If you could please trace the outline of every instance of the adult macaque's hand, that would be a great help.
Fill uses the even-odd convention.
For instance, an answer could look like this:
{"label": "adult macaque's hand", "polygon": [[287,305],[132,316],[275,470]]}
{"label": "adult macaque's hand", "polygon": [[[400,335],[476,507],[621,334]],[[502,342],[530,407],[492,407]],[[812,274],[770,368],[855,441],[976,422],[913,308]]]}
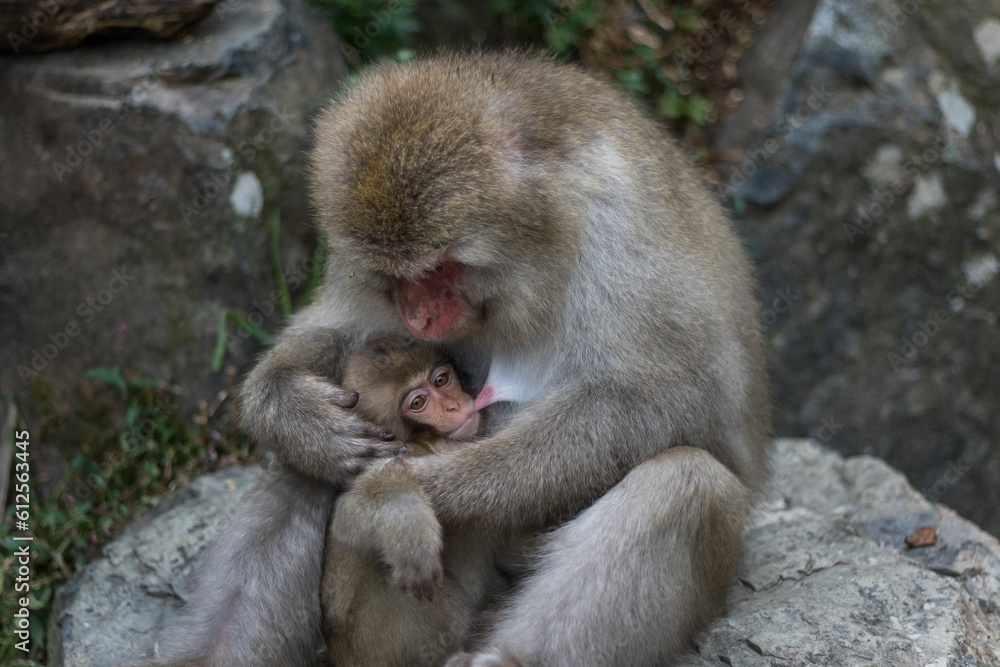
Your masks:
{"label": "adult macaque's hand", "polygon": [[[358,402],[358,393],[343,389],[328,378],[303,369],[303,337],[322,338],[327,347],[338,347],[328,341],[338,339],[330,332],[304,331],[273,348],[251,374],[241,396],[244,425],[247,431],[254,434],[259,444],[274,452],[282,463],[299,473],[341,487],[378,460],[397,456],[404,451],[403,443],[395,440],[395,434],[360,418],[351,410]],[[324,358],[324,350],[330,358],[340,350],[327,350],[318,342],[313,349],[306,349],[314,366],[317,358]]]}

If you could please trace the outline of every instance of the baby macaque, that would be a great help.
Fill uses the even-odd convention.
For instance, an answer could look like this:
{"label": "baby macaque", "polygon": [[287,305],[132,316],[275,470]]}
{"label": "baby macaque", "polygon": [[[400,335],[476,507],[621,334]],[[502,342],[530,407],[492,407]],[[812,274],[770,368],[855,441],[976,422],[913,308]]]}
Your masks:
{"label": "baby macaque", "polygon": [[[471,534],[449,534],[446,550],[442,529],[424,489],[409,476],[407,459],[403,456],[369,469],[338,499],[328,529],[321,596],[324,618],[324,631],[332,664],[342,667],[408,667],[440,664],[468,638],[477,611],[501,580],[494,567],[494,545]],[[472,398],[464,392],[450,362],[433,347],[396,336],[376,339],[346,361],[343,388],[359,393],[355,409],[362,418],[389,429],[403,441],[409,454],[416,456],[435,454],[470,445],[462,442],[479,435],[481,423]]]}
{"label": "baby macaque", "polygon": [[343,385],[345,389],[359,394],[355,411],[359,416],[388,429],[404,442],[409,453],[416,455],[436,453],[455,446],[455,441],[467,440],[477,435],[480,429],[480,415],[474,408],[473,399],[464,392],[448,357],[430,345],[394,336],[377,338],[348,359],[345,367]]}

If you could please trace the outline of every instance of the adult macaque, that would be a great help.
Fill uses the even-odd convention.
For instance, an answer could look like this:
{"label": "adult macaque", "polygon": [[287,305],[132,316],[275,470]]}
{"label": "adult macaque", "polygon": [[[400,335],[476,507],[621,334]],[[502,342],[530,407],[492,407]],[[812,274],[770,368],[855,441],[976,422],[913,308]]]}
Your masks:
{"label": "adult macaque", "polygon": [[[448,453],[411,459],[406,473],[421,485],[445,530],[474,528],[486,541],[547,530],[546,543],[474,656],[454,656],[450,665],[657,666],[684,649],[695,631],[714,614],[739,555],[751,495],[764,479],[769,408],[750,270],[731,226],[670,139],[623,94],[578,68],[521,54],[468,56],[446,55],[407,64],[382,64],[358,79],[320,119],[312,161],[312,197],[331,255],[323,286],[311,306],[299,314],[249,376],[242,395],[245,428],[259,444],[274,451],[292,474],[340,487],[376,460],[399,451],[390,434],[352,413],[353,395],[341,388],[344,361],[373,337],[396,333],[434,341],[481,388],[477,409],[496,401],[486,438]],[[253,600],[271,614],[260,626],[238,606],[187,639],[226,659],[215,664],[266,665],[255,651],[262,644],[314,648],[321,613],[311,598],[296,596],[321,578],[301,544],[278,548],[230,532],[225,541],[247,547],[235,563],[207,562],[205,582],[240,567],[249,579],[274,570],[278,579],[296,578],[295,590]],[[315,487],[303,485],[298,504],[312,506]],[[296,522],[321,536],[326,521],[307,526],[312,514]],[[209,603],[193,599],[194,611]]]}
{"label": "adult macaque", "polygon": [[[331,661],[337,667],[438,667],[469,633],[477,611],[488,596],[498,591],[503,583],[495,569],[494,547],[473,534],[452,533],[445,537],[424,490],[408,474],[407,459],[394,459],[362,473],[347,492],[338,498],[328,532],[321,598],[324,615],[324,629]],[[433,348],[402,337],[378,338],[346,361],[343,386],[360,394],[355,410],[359,416],[392,429],[413,455],[433,454],[459,447],[478,432],[481,421],[470,397],[463,392],[451,363]]]}

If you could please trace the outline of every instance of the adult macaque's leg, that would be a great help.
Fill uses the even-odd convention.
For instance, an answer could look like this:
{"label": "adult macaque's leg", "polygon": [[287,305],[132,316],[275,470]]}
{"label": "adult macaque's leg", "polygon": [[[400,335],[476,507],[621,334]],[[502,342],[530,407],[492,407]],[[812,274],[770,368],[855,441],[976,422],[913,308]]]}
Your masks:
{"label": "adult macaque's leg", "polygon": [[730,471],[703,450],[677,446],[636,467],[617,486],[573,520],[554,532],[543,548],[538,567],[511,602],[482,654],[455,656],[447,667],[542,665],[546,667],[628,667],[655,664],[683,651],[696,629],[712,618],[723,598],[726,585],[741,556],[742,532],[750,506],[749,493]]}

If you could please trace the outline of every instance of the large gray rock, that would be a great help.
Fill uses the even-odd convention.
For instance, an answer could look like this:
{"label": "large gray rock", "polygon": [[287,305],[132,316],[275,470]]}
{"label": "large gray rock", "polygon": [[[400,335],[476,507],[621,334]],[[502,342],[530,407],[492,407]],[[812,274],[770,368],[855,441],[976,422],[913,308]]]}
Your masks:
{"label": "large gray rock", "polygon": [[101,556],[59,591],[50,618],[48,661],[50,667],[94,667],[120,664],[152,653],[156,630],[177,610],[191,577],[197,557],[210,542],[227,516],[238,504],[243,495],[261,475],[260,467],[230,469],[201,477],[179,491],[171,501],[129,527],[114,541],[104,547]]}
{"label": "large gray rock", "polygon": [[[730,589],[725,614],[696,640],[700,653],[684,659],[683,665],[1000,665],[1000,542],[946,508],[927,501],[909,486],[903,477],[878,459],[862,456],[846,460],[808,440],[784,440],[776,443],[773,486],[748,536],[745,563]],[[219,473],[196,480],[171,507],[105,546],[103,556],[70,582],[59,594],[48,634],[58,648],[51,653],[50,667],[100,667],[152,651],[154,630],[175,613],[198,556],[222,520],[258,475],[256,469]],[[937,545],[909,550],[904,541],[917,527],[934,526]]]}
{"label": "large gray rock", "polygon": [[[329,22],[297,0],[242,0],[221,2],[189,36],[172,42],[133,40],[108,42],[42,55],[0,55],[0,98],[5,100],[0,126],[0,383],[15,390],[32,424],[43,414],[55,425],[62,410],[79,400],[72,391],[87,367],[122,364],[130,373],[174,381],[187,405],[214,398],[227,380],[210,370],[220,312],[231,308],[274,332],[282,323],[268,256],[268,223],[274,213],[283,215],[283,268],[292,287],[305,285],[314,238],[309,230],[303,169],[309,134],[307,113],[335,88],[345,70]],[[247,336],[231,335],[228,362],[245,364],[254,346]]]}
{"label": "large gray rock", "polygon": [[[881,665],[917,666],[1000,665],[1000,542],[944,506],[933,504],[915,491],[902,475],[877,458],[862,456],[845,459],[809,440],[780,440],[774,449],[775,475],[769,500],[761,509],[747,540],[745,561],[737,582],[731,584],[724,615],[697,639],[698,654],[680,662],[684,666],[803,665],[840,666]],[[905,540],[920,527],[934,527],[938,542],[933,546],[909,549]]]}
{"label": "large gray rock", "polygon": [[784,0],[777,3],[757,45],[742,63],[744,104],[724,120],[715,147],[745,158],[722,173],[724,194],[746,204],[740,222],[760,270],[762,327],[767,328],[778,434],[811,435],[845,453],[872,453],[901,468],[922,492],[953,507],[995,533],[1000,533],[1000,410],[1000,375],[994,368],[1000,356],[1000,113],[1000,0],[933,2],[922,0]]}

